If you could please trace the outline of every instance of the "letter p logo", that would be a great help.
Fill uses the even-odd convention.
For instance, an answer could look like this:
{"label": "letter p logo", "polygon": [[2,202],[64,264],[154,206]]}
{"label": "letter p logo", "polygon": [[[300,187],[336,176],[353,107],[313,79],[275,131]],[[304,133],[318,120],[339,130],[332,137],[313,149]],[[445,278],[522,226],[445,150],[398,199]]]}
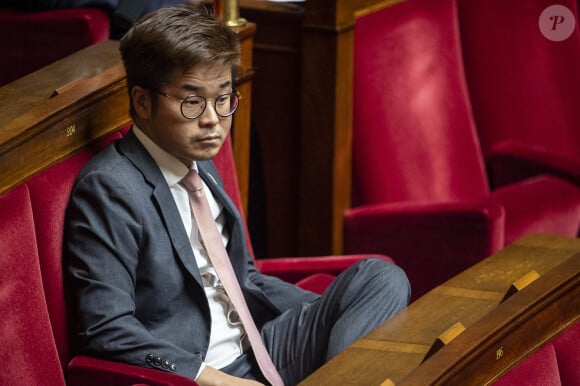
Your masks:
{"label": "letter p logo", "polygon": [[540,30],[544,37],[552,41],[562,41],[571,36],[575,29],[575,17],[568,7],[560,5],[553,5],[546,8],[541,14],[538,22]]}
{"label": "letter p logo", "polygon": [[565,18],[564,17],[564,16],[559,15],[557,16],[550,16],[550,20],[552,20],[553,21],[552,30],[555,31],[557,26],[560,24],[564,23]]}

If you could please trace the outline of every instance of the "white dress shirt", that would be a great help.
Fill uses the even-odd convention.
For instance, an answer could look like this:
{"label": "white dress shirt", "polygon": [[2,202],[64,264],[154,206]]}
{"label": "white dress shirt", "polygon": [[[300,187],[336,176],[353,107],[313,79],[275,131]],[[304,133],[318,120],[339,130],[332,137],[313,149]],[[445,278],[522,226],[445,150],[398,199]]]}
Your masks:
{"label": "white dress shirt", "polygon": [[[218,369],[228,365],[243,353],[242,340],[244,336],[244,330],[240,323],[236,323],[237,316],[225,292],[202,244],[197,226],[191,212],[188,193],[184,187],[179,183],[190,170],[183,163],[160,147],[142,132],[135,124],[133,130],[136,136],[150,154],[159,167],[169,187],[178,209],[193,250],[194,255],[204,283],[205,292],[208,300],[212,321],[209,345],[207,355],[197,375],[199,375],[207,364]],[[210,190],[204,182],[203,187],[219,231],[226,246],[230,238],[225,227],[225,216],[223,212],[223,206],[215,200]],[[197,170],[197,166],[194,161],[190,168]]]}

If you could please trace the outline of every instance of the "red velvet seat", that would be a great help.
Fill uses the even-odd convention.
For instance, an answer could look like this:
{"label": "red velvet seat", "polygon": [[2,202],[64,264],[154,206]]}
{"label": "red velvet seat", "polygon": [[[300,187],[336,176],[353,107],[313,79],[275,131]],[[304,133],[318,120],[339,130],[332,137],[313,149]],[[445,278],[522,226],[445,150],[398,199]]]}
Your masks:
{"label": "red velvet seat", "polygon": [[56,346],[51,333],[51,324],[43,291],[35,237],[34,221],[27,186],[23,185],[0,197],[0,251],[2,251],[0,261],[0,312],[2,316],[0,327],[0,358],[2,365],[0,372],[0,385],[41,385],[64,386],[65,382],[58,355]]}
{"label": "red velvet seat", "polygon": [[32,13],[22,12],[5,9],[0,9],[0,36],[2,36],[0,47],[3,57],[0,66],[0,86],[10,82],[41,68],[89,45],[109,38],[109,28],[110,24],[108,15],[103,10],[92,8],[76,8]]}
{"label": "red velvet seat", "polygon": [[[504,1],[499,0],[458,0],[459,18],[467,83],[483,151],[495,187],[543,173],[548,173],[568,179],[580,186],[580,117],[578,106],[580,95],[580,34],[578,30],[578,2],[574,0],[553,1],[549,0]],[[557,9],[546,15],[549,33],[547,38],[540,30],[540,17],[545,9],[556,4],[568,8],[570,15]],[[567,23],[575,23],[576,27],[567,39],[560,41],[549,40],[564,38],[557,33],[567,27]],[[562,17],[566,19],[549,19]]]}
{"label": "red velvet seat", "polygon": [[479,142],[473,120],[464,77],[455,0],[408,0],[358,18],[355,30],[354,74],[353,171],[353,208],[345,213],[345,253],[377,252],[392,256],[408,274],[415,298],[487,256],[528,233],[539,232],[576,236],[580,220],[580,188],[552,177],[542,176],[490,192]]}
{"label": "red velvet seat", "polygon": [[[113,139],[121,137],[115,133],[103,141],[96,143],[93,148],[87,148],[47,169],[28,180],[24,186],[30,190],[30,199],[34,221],[33,225],[36,235],[36,242],[38,246],[38,257],[35,266],[40,267],[42,288],[47,302],[44,309],[50,317],[49,331],[43,329],[43,334],[51,339],[58,352],[57,363],[61,378],[66,376],[68,385],[90,386],[115,385],[184,386],[197,384],[193,381],[168,373],[82,356],[73,357],[74,342],[69,341],[70,320],[65,305],[66,288],[63,282],[62,262],[62,239],[65,209],[76,175],[93,154]],[[36,384],[57,385],[48,378],[38,383],[19,383],[14,381],[6,384],[21,385]],[[35,361],[41,364],[44,360],[40,357]],[[34,328],[27,324],[26,329]]]}
{"label": "red velvet seat", "polygon": [[[84,386],[120,385],[178,386],[196,385],[195,382],[173,374],[84,356],[74,356],[74,343],[70,338],[71,321],[65,306],[66,284],[63,280],[62,263],[62,241],[65,209],[76,175],[93,154],[112,140],[120,138],[125,129],[50,167],[0,197],[0,248],[3,252],[0,262],[0,310],[4,315],[0,336],[3,342],[0,352],[0,358],[3,364],[0,374],[0,384],[15,386],[44,385],[57,386],[66,384]],[[322,292],[339,272],[367,255],[338,257],[272,259],[259,261],[258,265],[262,270],[298,284],[313,291]],[[240,200],[230,140],[216,159],[216,163],[223,177],[226,188],[239,207]]]}

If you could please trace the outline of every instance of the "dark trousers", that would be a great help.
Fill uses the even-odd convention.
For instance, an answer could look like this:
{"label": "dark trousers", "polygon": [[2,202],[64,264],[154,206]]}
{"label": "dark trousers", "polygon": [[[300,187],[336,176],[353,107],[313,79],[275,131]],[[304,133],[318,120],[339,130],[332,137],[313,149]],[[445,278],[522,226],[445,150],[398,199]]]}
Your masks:
{"label": "dark trousers", "polygon": [[[410,297],[410,288],[406,275],[399,267],[379,259],[367,259],[356,264],[339,275],[319,299],[287,311],[275,319],[265,324],[260,332],[275,365],[287,386],[295,385],[356,340],[369,332],[406,306]],[[264,381],[250,352],[242,356],[221,371],[240,377]]]}

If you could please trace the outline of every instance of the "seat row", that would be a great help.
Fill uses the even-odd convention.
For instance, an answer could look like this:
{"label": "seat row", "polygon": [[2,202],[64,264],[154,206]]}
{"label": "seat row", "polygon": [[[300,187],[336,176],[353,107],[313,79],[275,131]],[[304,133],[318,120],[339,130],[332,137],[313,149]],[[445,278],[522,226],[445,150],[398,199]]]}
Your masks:
{"label": "seat row", "polygon": [[354,31],[353,135],[352,208],[344,213],[344,252],[376,252],[391,255],[408,272],[415,298],[480,260],[527,234],[538,232],[569,236],[577,236],[580,222],[580,116],[574,106],[580,87],[580,77],[573,67],[580,65],[580,35],[577,29],[564,41],[555,41],[544,35],[541,26],[542,18],[557,20],[550,28],[561,28],[562,20],[578,15],[576,1],[563,1],[561,8],[551,9],[549,1],[537,0],[522,2],[447,0],[409,0],[357,17]]}
{"label": "seat row", "polygon": [[[88,357],[75,355],[73,334],[74,318],[66,309],[66,285],[63,279],[62,254],[62,242],[66,208],[73,183],[82,166],[97,152],[110,142],[121,137],[129,127],[125,127],[102,140],[90,142],[78,152],[49,167],[0,196],[0,251],[0,312],[6,316],[0,334],[3,344],[0,355],[5,365],[0,372],[0,385],[66,385],[80,385],[84,386],[121,385],[196,385],[192,381],[172,374]],[[320,293],[330,284],[336,275],[356,262],[369,256],[364,255],[326,256],[305,259],[297,258],[263,259],[256,263],[262,272],[276,276],[309,290]],[[237,206],[241,209],[241,202],[230,140],[228,139],[215,161],[227,191]],[[394,262],[388,256],[381,256],[385,261]]]}

